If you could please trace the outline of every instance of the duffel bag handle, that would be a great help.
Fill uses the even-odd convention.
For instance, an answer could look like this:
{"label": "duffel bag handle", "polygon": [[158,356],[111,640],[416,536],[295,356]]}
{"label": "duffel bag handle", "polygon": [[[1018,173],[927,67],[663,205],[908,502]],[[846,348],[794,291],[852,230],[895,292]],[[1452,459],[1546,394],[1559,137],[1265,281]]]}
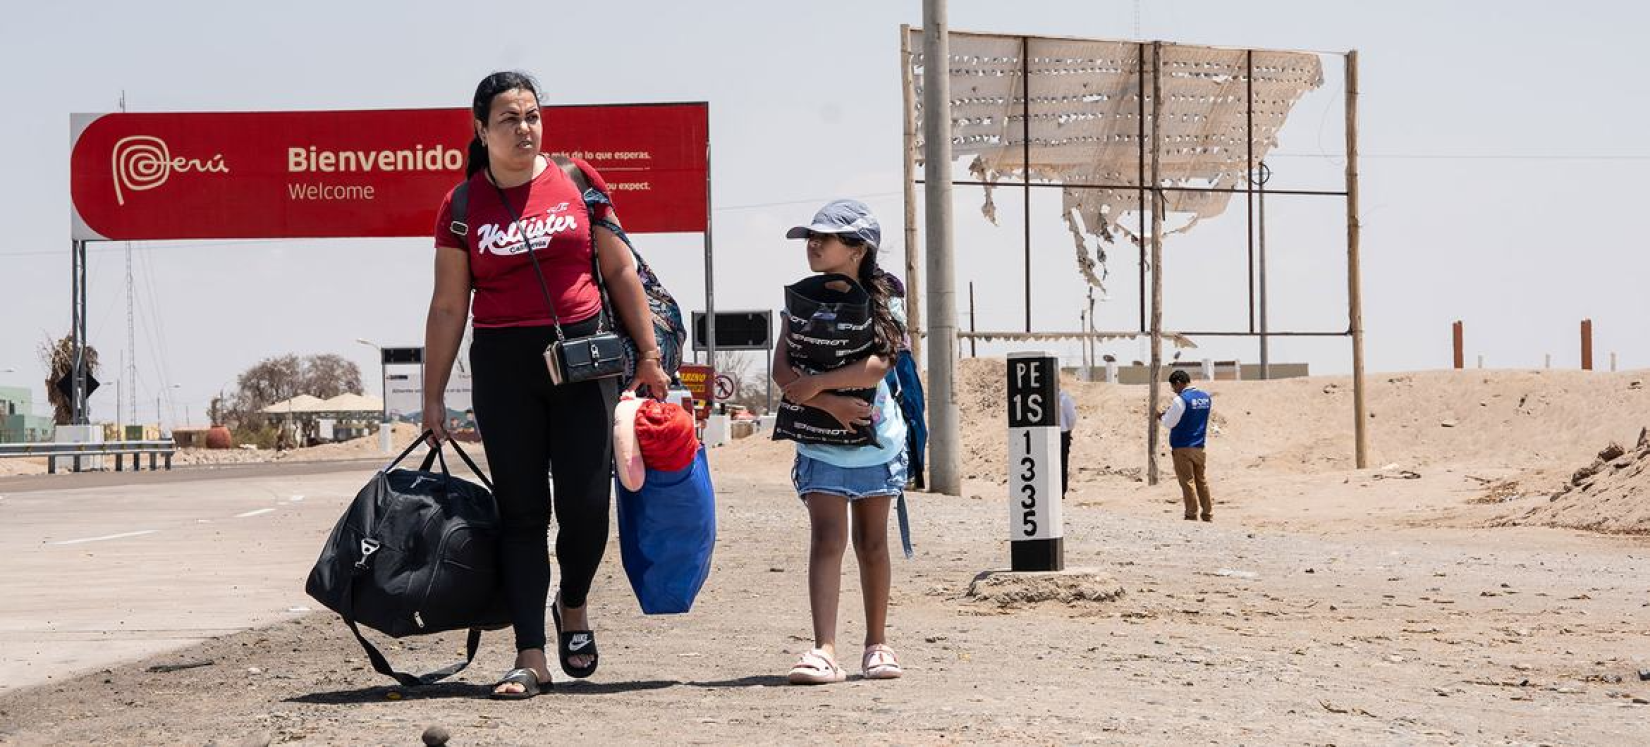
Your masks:
{"label": "duffel bag handle", "polygon": [[[437,442],[436,446],[432,447],[426,454],[420,464],[418,470],[424,472],[429,472],[438,458],[440,462],[441,472],[444,478],[450,478],[449,471],[442,450],[441,443]],[[422,437],[419,441],[423,441]]]}
{"label": "duffel bag handle", "polygon": [[[407,457],[422,443],[427,443],[427,439],[434,433],[430,430],[426,430],[421,436],[410,444],[396,457],[389,463],[380,470],[380,472],[388,472]],[[426,467],[430,463],[426,462]]]}
{"label": "duffel bag handle", "polygon": [[[450,445],[469,469],[477,476],[488,491],[493,491],[493,485],[488,477],[468,454],[456,442],[449,440],[437,443],[424,457],[419,467],[419,471],[429,472],[439,458],[443,478],[451,478],[442,450],[444,445]],[[421,443],[428,443],[427,439],[433,435],[433,431],[427,430],[382,471],[387,472],[408,455]]]}
{"label": "duffel bag handle", "polygon": [[465,464],[480,479],[482,483],[489,491],[493,491],[493,485],[487,476],[459,445],[456,441],[449,440],[447,443],[451,445],[454,450]]}

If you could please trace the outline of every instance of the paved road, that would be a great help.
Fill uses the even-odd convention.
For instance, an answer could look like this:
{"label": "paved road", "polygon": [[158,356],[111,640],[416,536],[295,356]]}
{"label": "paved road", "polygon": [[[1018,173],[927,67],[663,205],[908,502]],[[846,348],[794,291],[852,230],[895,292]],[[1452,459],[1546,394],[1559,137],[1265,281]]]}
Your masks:
{"label": "paved road", "polygon": [[387,458],[375,457],[368,459],[327,461],[184,466],[153,472],[115,472],[105,471],[0,477],[0,495],[46,490],[154,485],[183,482],[212,481],[245,477],[267,477],[271,476],[294,477],[346,471],[372,470],[384,463]]}
{"label": "paved road", "polygon": [[0,600],[0,692],[64,678],[70,674],[188,646],[213,637],[290,618],[319,607],[302,590],[307,572],[338,515],[382,460],[197,468],[151,473],[92,473],[0,479]]}

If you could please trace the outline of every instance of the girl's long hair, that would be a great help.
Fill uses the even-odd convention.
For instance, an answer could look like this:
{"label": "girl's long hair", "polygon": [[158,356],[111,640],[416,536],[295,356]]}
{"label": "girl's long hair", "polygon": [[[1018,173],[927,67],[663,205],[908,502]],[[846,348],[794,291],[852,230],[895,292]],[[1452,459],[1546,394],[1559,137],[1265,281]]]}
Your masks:
{"label": "girl's long hair", "polygon": [[900,348],[903,333],[893,315],[890,301],[894,294],[890,281],[891,277],[879,268],[877,262],[877,248],[857,241],[849,246],[863,246],[866,250],[859,264],[857,280],[871,298],[873,327],[875,343],[872,350],[873,354],[892,359]]}

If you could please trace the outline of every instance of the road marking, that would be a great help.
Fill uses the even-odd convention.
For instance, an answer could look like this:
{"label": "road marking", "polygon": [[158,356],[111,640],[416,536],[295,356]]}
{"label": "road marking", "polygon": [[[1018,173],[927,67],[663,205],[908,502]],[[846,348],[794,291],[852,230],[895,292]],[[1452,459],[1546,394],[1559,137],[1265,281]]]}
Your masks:
{"label": "road marking", "polygon": [[263,508],[236,515],[234,518],[246,518],[260,515],[276,511],[276,508]]}
{"label": "road marking", "polygon": [[94,537],[55,542],[50,544],[61,546],[70,545],[125,538],[140,536],[155,533],[159,531],[150,529],[104,536]]}

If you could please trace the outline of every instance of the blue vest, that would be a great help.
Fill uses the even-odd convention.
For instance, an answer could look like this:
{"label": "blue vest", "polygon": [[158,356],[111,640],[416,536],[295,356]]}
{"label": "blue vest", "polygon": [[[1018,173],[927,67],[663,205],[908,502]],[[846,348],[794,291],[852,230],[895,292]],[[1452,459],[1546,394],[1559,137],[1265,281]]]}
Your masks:
{"label": "blue vest", "polygon": [[1178,423],[1170,432],[1170,448],[1204,448],[1206,441],[1206,429],[1213,402],[1208,394],[1200,390],[1188,387],[1177,396],[1183,401],[1184,411]]}

